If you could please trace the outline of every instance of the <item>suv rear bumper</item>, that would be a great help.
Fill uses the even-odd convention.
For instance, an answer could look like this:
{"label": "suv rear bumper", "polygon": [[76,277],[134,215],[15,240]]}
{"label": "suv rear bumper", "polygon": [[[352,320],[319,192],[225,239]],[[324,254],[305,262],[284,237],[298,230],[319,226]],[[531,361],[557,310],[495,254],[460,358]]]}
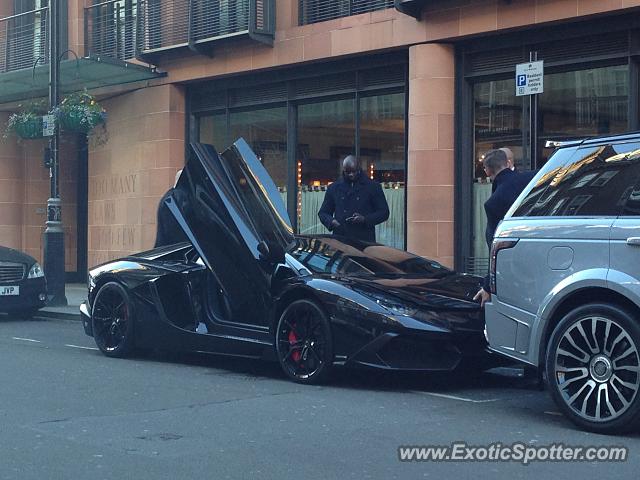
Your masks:
{"label": "suv rear bumper", "polygon": [[537,346],[535,342],[531,342],[533,333],[537,330],[536,316],[525,311],[501,302],[493,294],[491,302],[485,304],[486,337],[491,350],[522,362],[537,366],[537,348],[532,350],[531,346]]}

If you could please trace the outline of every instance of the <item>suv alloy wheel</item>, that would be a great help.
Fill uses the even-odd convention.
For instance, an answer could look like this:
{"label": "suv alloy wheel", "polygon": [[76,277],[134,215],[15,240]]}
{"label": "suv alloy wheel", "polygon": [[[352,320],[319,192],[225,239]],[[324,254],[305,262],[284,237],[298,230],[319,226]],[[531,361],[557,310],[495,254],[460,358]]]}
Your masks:
{"label": "suv alloy wheel", "polygon": [[559,407],[572,421],[581,427],[599,433],[619,433],[634,428],[640,419],[640,328],[633,316],[620,307],[597,303],[592,303],[574,309],[563,318],[553,331],[546,355],[546,372],[552,396]]}

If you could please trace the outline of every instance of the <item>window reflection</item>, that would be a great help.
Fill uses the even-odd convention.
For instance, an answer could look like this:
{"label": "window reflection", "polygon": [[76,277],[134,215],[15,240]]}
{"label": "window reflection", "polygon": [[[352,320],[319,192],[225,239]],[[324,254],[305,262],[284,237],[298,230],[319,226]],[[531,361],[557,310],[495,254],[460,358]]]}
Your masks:
{"label": "window reflection", "polygon": [[[581,148],[574,157],[560,151],[564,155],[555,155],[545,167],[539,180],[513,215],[518,216],[615,216],[619,214],[632,192],[634,185],[640,176],[640,146],[636,143]],[[565,161],[569,158],[575,158],[567,164],[554,161],[556,156]]]}
{"label": "window reflection", "polygon": [[295,247],[289,253],[315,273],[348,275],[353,276],[374,276],[382,278],[407,277],[434,278],[441,278],[450,274],[450,270],[438,263],[406,252],[382,245],[371,245],[364,242],[345,240],[329,236],[318,239],[297,238]]}
{"label": "window reflection", "polygon": [[539,96],[538,112],[539,122],[539,152],[538,167],[542,166],[552,153],[552,149],[543,148],[547,140],[556,139],[563,140],[597,135],[621,133],[628,129],[628,65],[615,66],[549,74],[545,75],[544,84],[544,93]]}
{"label": "window reflection", "polygon": [[523,160],[524,156],[522,144],[522,99],[515,96],[515,80],[511,78],[504,80],[495,80],[487,82],[478,83],[474,85],[474,128],[475,150],[474,178],[478,182],[482,183],[486,181],[480,156],[487,151],[495,148],[508,147],[513,151],[516,167],[520,169],[524,168]]}
{"label": "window reflection", "polygon": [[287,164],[286,156],[287,116],[287,107],[280,107],[240,112],[230,112],[230,137],[232,142],[241,137],[248,143],[275,183],[286,206]]}
{"label": "window reflection", "polygon": [[221,151],[227,147],[226,130],[226,114],[223,112],[215,114],[200,117],[199,122],[199,142],[212,145],[217,149]]}
{"label": "window reflection", "polygon": [[405,106],[405,97],[403,93],[380,95],[362,98],[360,102],[360,157],[368,175],[374,180],[380,182],[390,211],[389,219],[376,227],[376,238],[377,242],[400,249],[404,249],[405,185],[404,114]]}
{"label": "window reflection", "polygon": [[[564,140],[606,134],[622,133],[628,129],[629,73],[628,64],[598,68],[586,69],[557,73],[545,73],[544,92],[538,96],[538,157],[534,163],[534,168],[541,168],[547,161],[554,150],[545,148],[546,140]],[[524,161],[523,130],[527,130],[528,114],[523,111],[523,105],[528,104],[528,97],[516,97],[514,78],[477,83],[473,85],[474,109],[474,154],[472,168],[474,178],[473,191],[473,232],[471,256],[467,260],[466,271],[486,274],[489,253],[484,236],[486,221],[483,205],[491,194],[491,185],[487,182],[482,168],[481,155],[492,148],[509,147],[514,153],[516,167],[521,170],[530,169],[530,160]],[[555,196],[546,212],[555,215],[577,215],[594,202],[587,194],[571,195],[571,200],[564,196]],[[599,173],[591,178],[579,178],[585,184],[574,188],[594,187],[594,182],[602,184],[615,181],[611,171],[604,176]],[[534,188],[531,195],[540,195],[544,189]],[[537,199],[532,198],[527,200],[529,209]]]}
{"label": "window reflection", "polygon": [[494,148],[509,147],[514,154],[515,167],[521,170],[525,168],[523,160],[525,156],[522,144],[522,97],[515,97],[515,80],[512,78],[503,80],[493,80],[486,82],[477,83],[473,86],[474,106],[474,136],[473,179],[472,250],[465,267],[467,271],[484,275],[488,268],[489,253],[485,238],[486,218],[483,207],[484,203],[491,195],[491,185],[485,175],[480,155]]}
{"label": "window reflection", "polygon": [[405,93],[392,93],[381,95],[372,95],[360,98],[360,109],[357,113],[355,97],[297,105],[297,144],[295,169],[292,173],[287,171],[287,107],[259,108],[251,110],[222,112],[204,115],[199,118],[199,140],[222,150],[239,137],[243,137],[254,151],[273,179],[286,204],[288,174],[294,174],[298,192],[296,199],[298,232],[304,234],[328,233],[317,217],[327,186],[341,177],[341,162],[345,156],[356,153],[356,114],[360,115],[360,164],[367,176],[381,183],[390,211],[390,219],[376,227],[376,239],[381,243],[403,249],[405,241],[405,130]]}
{"label": "window reflection", "polygon": [[298,185],[298,231],[303,234],[329,233],[319,221],[317,214],[324,198],[326,187],[341,175],[341,160],[347,155],[355,153],[355,99],[346,99],[298,106],[298,115],[297,181]]}

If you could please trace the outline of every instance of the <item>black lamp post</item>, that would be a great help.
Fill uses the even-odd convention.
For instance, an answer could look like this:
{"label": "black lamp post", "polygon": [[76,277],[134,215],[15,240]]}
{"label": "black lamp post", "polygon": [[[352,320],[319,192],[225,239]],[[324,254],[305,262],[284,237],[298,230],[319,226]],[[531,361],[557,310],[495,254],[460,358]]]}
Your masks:
{"label": "black lamp post", "polygon": [[[65,294],[65,256],[61,201],[59,190],[59,163],[58,159],[59,137],[58,127],[56,128],[53,136],[49,137],[50,197],[47,202],[47,215],[46,228],[44,236],[44,270],[46,275],[49,298],[49,305],[67,305],[67,300]],[[57,107],[59,98],[59,45],[60,19],[59,0],[49,0],[49,40],[48,38],[50,72],[49,79],[49,103],[50,111]]]}

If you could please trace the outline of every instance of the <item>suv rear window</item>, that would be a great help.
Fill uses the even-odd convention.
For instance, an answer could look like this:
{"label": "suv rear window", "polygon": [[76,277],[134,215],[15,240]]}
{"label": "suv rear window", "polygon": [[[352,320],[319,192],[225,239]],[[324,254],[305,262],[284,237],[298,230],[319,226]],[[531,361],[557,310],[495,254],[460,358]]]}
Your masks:
{"label": "suv rear window", "polygon": [[535,178],[522,200],[513,210],[512,217],[544,216],[618,216],[623,210],[640,176],[640,142],[560,149],[554,154]]}

